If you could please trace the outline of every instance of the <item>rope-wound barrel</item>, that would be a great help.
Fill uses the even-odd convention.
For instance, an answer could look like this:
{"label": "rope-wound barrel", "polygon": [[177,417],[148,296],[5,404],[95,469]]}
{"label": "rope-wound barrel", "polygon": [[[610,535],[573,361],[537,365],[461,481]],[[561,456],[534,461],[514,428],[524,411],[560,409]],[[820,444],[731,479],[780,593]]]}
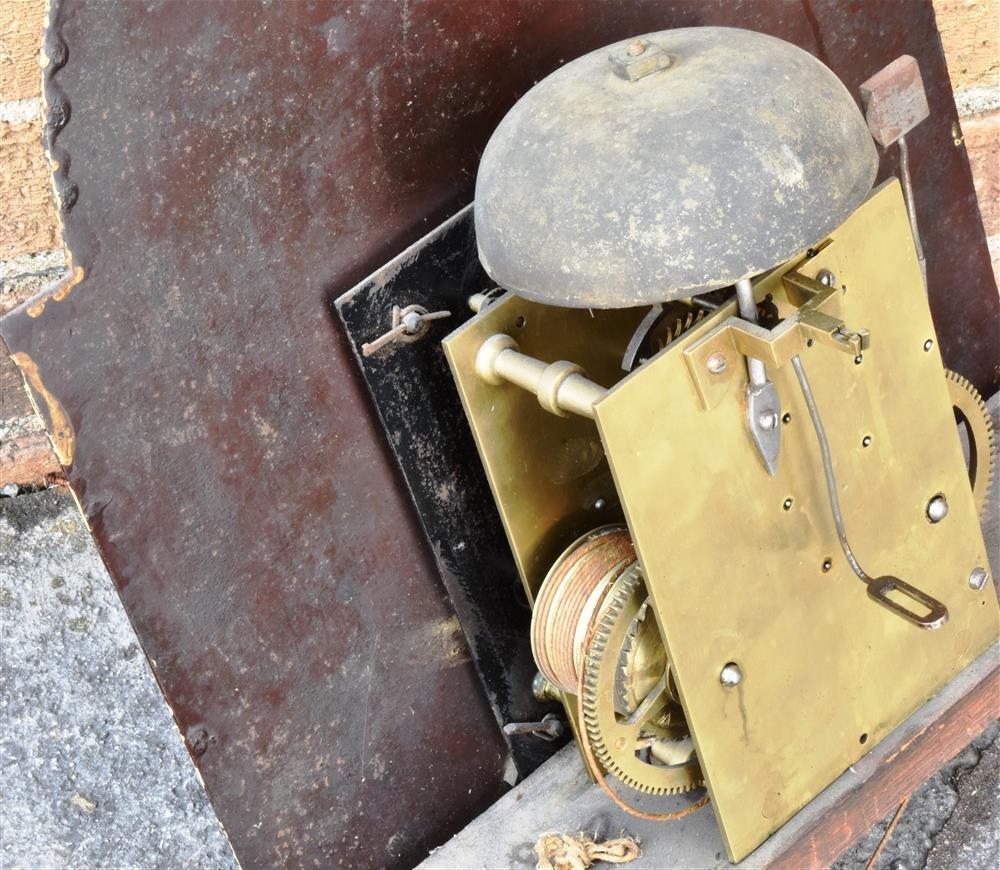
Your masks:
{"label": "rope-wound barrel", "polygon": [[541,585],[532,615],[531,634],[532,651],[539,669],[551,683],[564,691],[575,694],[578,690],[585,646],[590,627],[609,589],[625,569],[635,562],[636,556],[629,532],[620,526],[606,526],[591,532],[575,542],[555,563]]}

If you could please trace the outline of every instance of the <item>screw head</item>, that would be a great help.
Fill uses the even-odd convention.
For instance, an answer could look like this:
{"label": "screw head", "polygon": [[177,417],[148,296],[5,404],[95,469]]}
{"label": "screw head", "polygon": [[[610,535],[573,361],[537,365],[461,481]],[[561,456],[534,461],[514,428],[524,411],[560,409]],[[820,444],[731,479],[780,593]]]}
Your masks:
{"label": "screw head", "polygon": [[726,369],[728,362],[724,353],[720,352],[713,352],[708,358],[706,362],[706,367],[709,372],[713,374],[720,374]]}
{"label": "screw head", "polygon": [[989,578],[989,574],[987,570],[981,567],[977,567],[970,573],[969,580],[969,584],[972,589],[976,591],[982,591],[986,585]]}
{"label": "screw head", "polygon": [[766,410],[761,412],[758,418],[758,422],[761,428],[766,431],[771,431],[777,427],[779,419],[778,414],[772,410]]}
{"label": "screw head", "polygon": [[828,287],[833,287],[836,283],[836,277],[829,269],[822,269],[817,275],[818,282]]}
{"label": "screw head", "polygon": [[628,56],[633,57],[643,54],[646,50],[646,45],[642,40],[636,39],[626,47],[626,53]]}
{"label": "screw head", "polygon": [[532,693],[539,701],[559,700],[560,696],[558,691],[553,685],[543,674],[539,672],[534,677],[532,683]]}
{"label": "screw head", "polygon": [[929,339],[924,342],[923,348],[925,352],[929,352],[933,346],[933,341]]}
{"label": "screw head", "polygon": [[724,687],[731,688],[741,683],[743,676],[741,669],[736,663],[730,662],[723,667],[720,673],[720,682]]}
{"label": "screw head", "polygon": [[937,495],[930,500],[926,509],[926,514],[931,523],[937,523],[944,519],[947,515],[949,510],[947,501],[944,495]]}
{"label": "screw head", "polygon": [[422,318],[417,312],[410,312],[402,317],[402,323],[407,332],[415,333],[419,330],[423,322]]}
{"label": "screw head", "polygon": [[599,511],[604,509],[606,505],[605,499],[601,498],[597,498],[592,505],[593,509]]}

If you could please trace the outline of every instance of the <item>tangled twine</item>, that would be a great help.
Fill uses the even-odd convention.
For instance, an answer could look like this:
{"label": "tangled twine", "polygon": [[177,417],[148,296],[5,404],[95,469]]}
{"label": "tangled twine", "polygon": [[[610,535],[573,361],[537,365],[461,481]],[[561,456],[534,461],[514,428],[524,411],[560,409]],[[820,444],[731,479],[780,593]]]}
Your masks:
{"label": "tangled twine", "polygon": [[582,834],[575,836],[556,833],[543,834],[534,847],[538,857],[537,870],[586,870],[596,861],[620,864],[631,862],[642,854],[637,842],[631,837],[623,837],[598,843]]}

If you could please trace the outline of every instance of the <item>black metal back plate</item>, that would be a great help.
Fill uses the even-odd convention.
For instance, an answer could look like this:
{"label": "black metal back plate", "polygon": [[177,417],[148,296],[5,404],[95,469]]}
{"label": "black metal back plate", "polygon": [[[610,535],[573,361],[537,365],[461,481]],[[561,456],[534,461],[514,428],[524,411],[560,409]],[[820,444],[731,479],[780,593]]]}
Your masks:
{"label": "black metal back plate", "polygon": [[[464,631],[490,703],[500,723],[512,721],[536,721],[556,706],[537,701],[530,690],[536,669],[531,654],[528,634],[530,610],[468,425],[440,343],[442,337],[473,315],[466,301],[472,293],[487,291],[494,286],[478,262],[471,206],[467,207],[337,300],[336,307],[346,329],[390,445],[416,507],[442,577]],[[429,331],[414,343],[395,342],[366,357],[360,348],[389,329],[392,306],[418,304],[430,311],[450,310],[451,317],[431,323]],[[520,775],[526,775],[565,742],[547,742],[531,735],[509,738],[512,757]]]}

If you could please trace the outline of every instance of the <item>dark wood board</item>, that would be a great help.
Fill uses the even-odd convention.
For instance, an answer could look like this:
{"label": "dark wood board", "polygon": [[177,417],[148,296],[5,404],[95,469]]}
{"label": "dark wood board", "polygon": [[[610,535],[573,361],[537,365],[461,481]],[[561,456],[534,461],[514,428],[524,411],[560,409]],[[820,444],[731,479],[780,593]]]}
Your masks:
{"label": "dark wood board", "polygon": [[[78,283],[20,308],[0,321],[9,348],[34,360],[46,392],[71,423],[69,477],[238,855],[246,866],[410,865],[501,793],[506,753],[425,541],[357,373],[331,301],[470,201],[478,157],[492,129],[521,93],[561,63],[610,41],[665,27],[721,23],[761,30],[794,41],[829,64],[855,93],[860,82],[904,51],[919,58],[933,116],[913,132],[909,147],[931,281],[931,300],[946,362],[990,393],[996,386],[1000,314],[966,156],[950,134],[957,117],[930,3],[822,0],[571,2],[532,0],[409,3],[93,2],[62,0],[47,37],[48,144],[55,159],[65,233]],[[894,170],[896,155],[887,154],[881,174]]]}

